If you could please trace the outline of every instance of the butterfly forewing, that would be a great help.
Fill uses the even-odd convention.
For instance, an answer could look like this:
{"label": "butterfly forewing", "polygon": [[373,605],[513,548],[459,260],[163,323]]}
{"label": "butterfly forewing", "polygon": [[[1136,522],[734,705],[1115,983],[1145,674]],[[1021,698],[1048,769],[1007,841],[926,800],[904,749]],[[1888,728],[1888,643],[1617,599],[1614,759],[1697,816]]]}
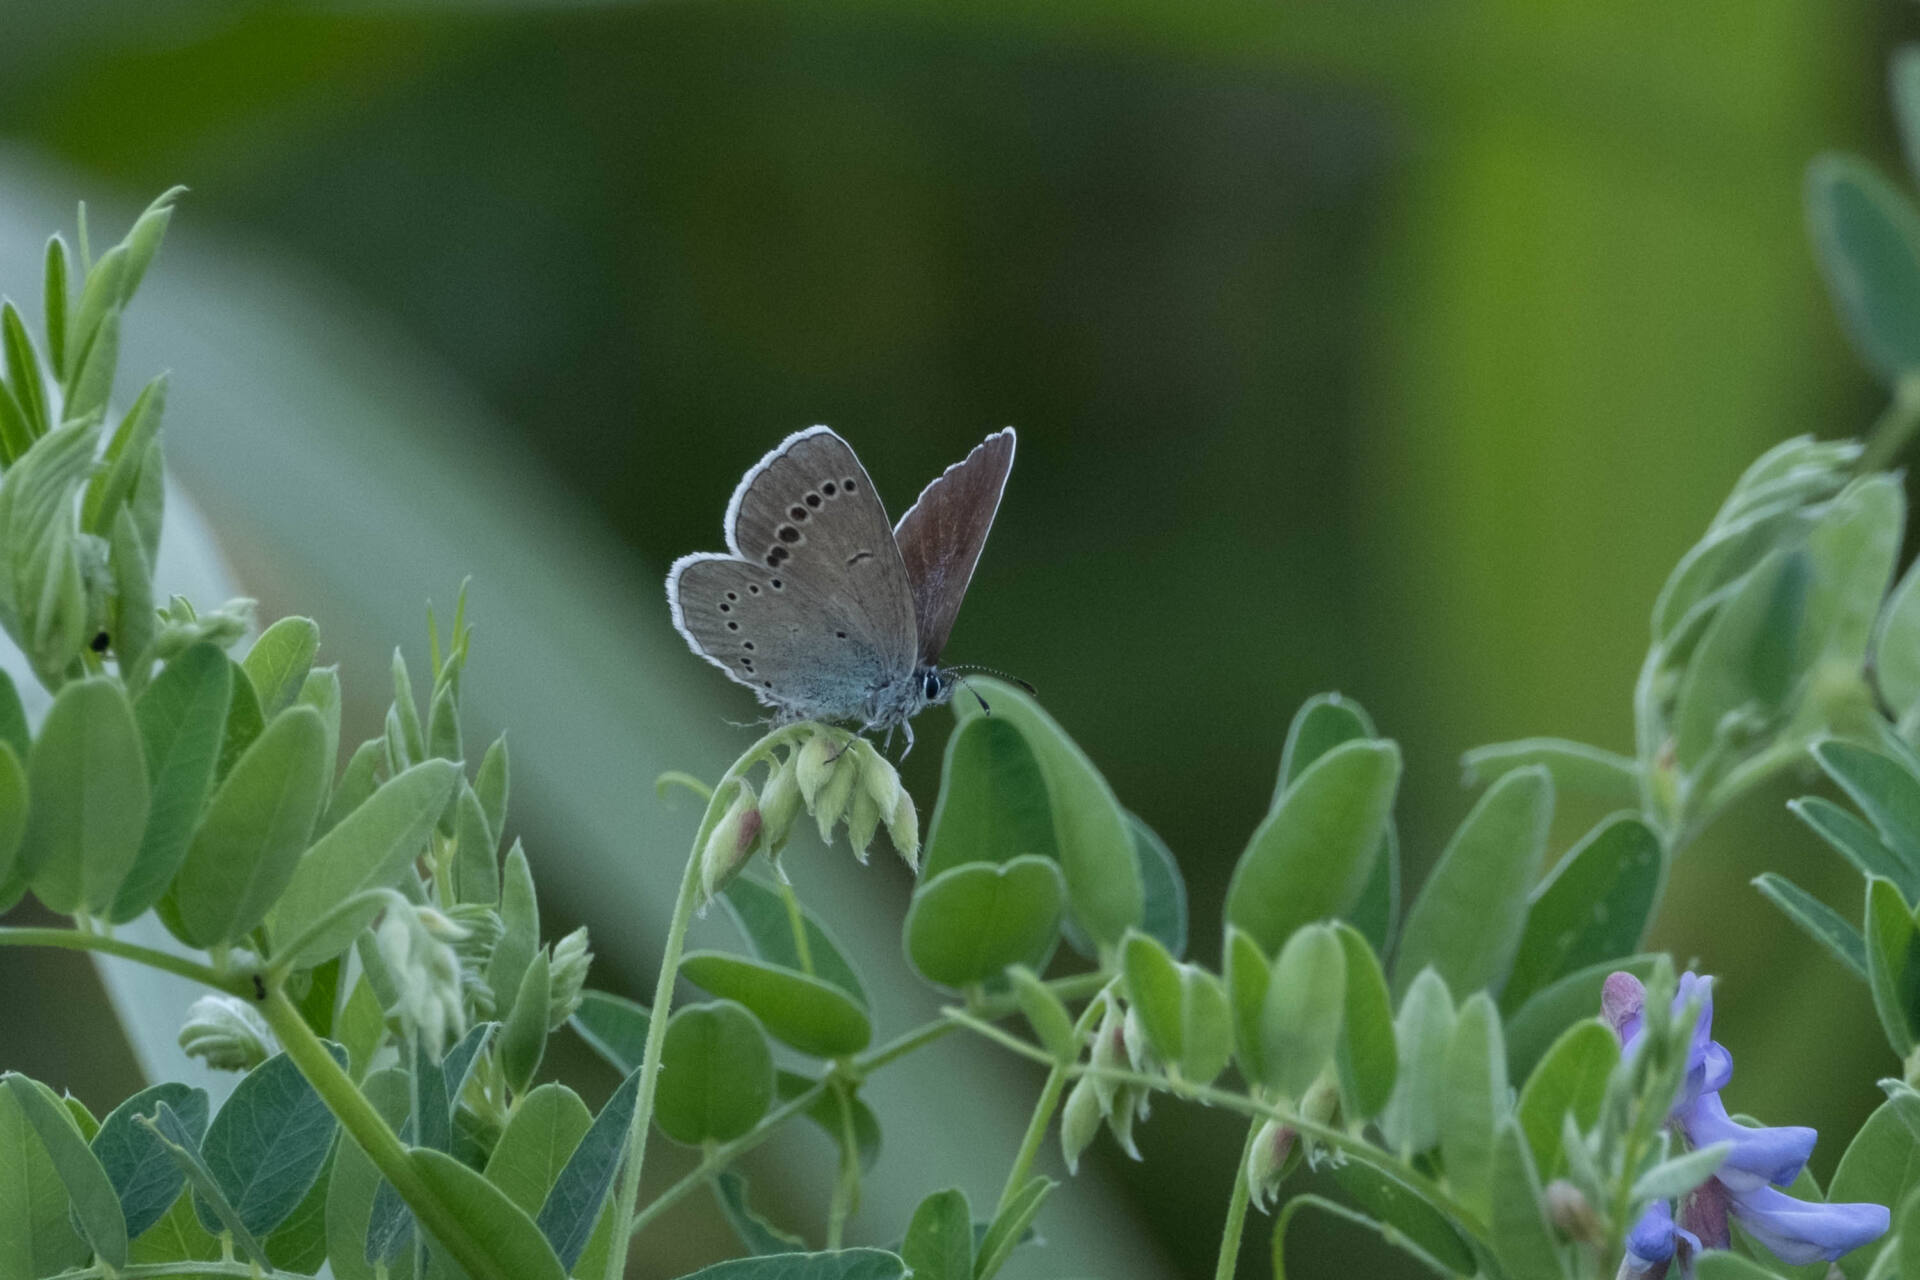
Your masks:
{"label": "butterfly forewing", "polygon": [[917,623],[918,660],[923,664],[933,664],[945,646],[996,513],[1014,457],[1016,440],[1012,427],[993,434],[926,487],[894,532],[912,591]]}
{"label": "butterfly forewing", "polygon": [[668,581],[677,624],[697,652],[758,693],[762,701],[799,716],[857,719],[873,691],[912,672],[917,649],[912,594],[885,510],[852,450],[829,429],[815,428],[788,438],[743,478],[727,514],[730,556],[702,555],[681,558]]}

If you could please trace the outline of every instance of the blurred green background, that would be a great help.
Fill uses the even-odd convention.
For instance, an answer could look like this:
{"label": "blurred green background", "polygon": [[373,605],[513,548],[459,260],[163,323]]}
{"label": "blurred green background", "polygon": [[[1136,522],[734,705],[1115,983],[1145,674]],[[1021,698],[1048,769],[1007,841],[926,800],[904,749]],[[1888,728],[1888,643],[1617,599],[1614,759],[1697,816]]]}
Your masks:
{"label": "blurred green background", "polygon": [[[376,729],[387,648],[419,645],[419,603],[475,575],[474,743],[505,726],[515,737],[515,815],[548,893],[549,928],[593,924],[600,985],[641,993],[692,813],[654,803],[647,781],[667,766],[713,773],[746,741],[752,703],[672,636],[657,583],[673,555],[720,546],[720,513],[739,474],[787,431],[826,421],[852,440],[895,511],[991,428],[1019,425],[1021,458],[949,656],[1018,672],[1177,853],[1191,882],[1197,954],[1216,955],[1226,874],[1266,803],[1288,715],[1319,689],[1355,695],[1408,751],[1399,823],[1414,884],[1467,804],[1455,762],[1469,745],[1542,732],[1630,748],[1629,697],[1654,592],[1746,461],[1783,435],[1861,431],[1883,397],[1845,349],[1804,242],[1800,173],[1818,149],[1841,146],[1898,168],[1882,84],[1889,50],[1920,31],[1911,5],[1844,3],[1568,6],[1172,0],[291,6],[254,0],[27,4],[0,11],[0,289],[34,296],[40,241],[87,198],[106,238],[165,186],[192,188],[129,328],[122,387],[171,366],[170,460],[249,595],[318,617],[364,736]],[[1865,993],[1746,886],[1769,867],[1836,898],[1858,882],[1780,809],[1784,788],[1723,821],[1677,871],[1653,941],[1722,976],[1715,1031],[1735,1055],[1734,1109],[1820,1128],[1823,1179],[1891,1069]],[[1240,1126],[1166,1103],[1140,1133],[1145,1165],[1102,1155],[1051,1203],[1041,1275],[1208,1275]],[[915,1194],[956,1179],[989,1198],[1038,1078],[993,1056],[941,1049],[874,1086],[891,1145],[855,1238],[896,1239]],[[101,989],[81,962],[0,955],[0,1055],[104,1109],[136,1085],[136,1057],[105,1031],[76,1038],[71,1017]],[[906,880],[894,867],[853,875],[814,854],[801,887],[834,896],[897,1029],[933,1006],[891,960]],[[805,1224],[824,1198],[825,1147],[795,1138],[757,1163],[778,1217]],[[678,1275],[726,1247],[705,1206],[672,1216],[639,1252],[635,1275]],[[1347,1228],[1302,1224],[1303,1275],[1390,1274],[1389,1255]],[[947,718],[932,714],[906,774],[929,807]],[[1266,1230],[1253,1228],[1242,1273],[1265,1275]]]}

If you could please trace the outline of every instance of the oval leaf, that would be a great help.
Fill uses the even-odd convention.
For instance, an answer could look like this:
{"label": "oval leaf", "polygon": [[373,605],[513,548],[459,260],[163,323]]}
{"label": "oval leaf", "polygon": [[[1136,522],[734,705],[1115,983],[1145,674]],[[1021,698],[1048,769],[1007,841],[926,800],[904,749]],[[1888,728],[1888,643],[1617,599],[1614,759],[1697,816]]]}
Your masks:
{"label": "oval leaf", "polygon": [[573,1091],[555,1081],[540,1085],[519,1099],[486,1164],[485,1176],[525,1213],[539,1215],[557,1178],[594,1122],[593,1114]]}
{"label": "oval leaf", "polygon": [[802,1052],[821,1057],[841,1057],[861,1051],[872,1041],[872,1027],[868,1014],[841,989],[803,973],[761,961],[719,952],[694,952],[684,957],[680,971],[687,979],[716,997],[734,1000],[755,1014],[771,1036]]}
{"label": "oval leaf", "polygon": [[683,1280],[900,1280],[906,1273],[906,1265],[899,1256],[876,1249],[857,1248],[823,1253],[787,1254],[741,1259],[716,1264],[689,1275]]}
{"label": "oval leaf", "polygon": [[1397,1051],[1390,994],[1380,962],[1368,940],[1354,927],[1343,922],[1333,925],[1344,954],[1345,996],[1342,1024],[1335,1059],[1345,1113],[1353,1119],[1368,1120],[1380,1113],[1390,1097],[1398,1072]]}
{"label": "oval leaf", "polygon": [[1268,1072],[1263,1082],[1290,1098],[1299,1099],[1333,1057],[1345,1003],[1345,964],[1343,947],[1329,925],[1311,925],[1295,932],[1274,962],[1260,1021],[1261,1060]]}
{"label": "oval leaf", "polygon": [[640,1072],[638,1068],[626,1078],[582,1136],[554,1180],[535,1221],[565,1270],[572,1270],[586,1248],[612,1188],[636,1107]]}
{"label": "oval leaf", "polygon": [[137,917],[157,900],[177,873],[208,798],[220,750],[232,689],[232,665],[216,645],[202,641],[172,660],[142,693],[134,708],[151,785],[151,802],[139,852],[112,905],[110,919],[119,924]]}
{"label": "oval leaf", "polygon": [[1553,804],[1552,783],[1545,769],[1535,766],[1509,772],[1491,786],[1462,823],[1435,866],[1410,911],[1395,959],[1396,984],[1404,992],[1413,975],[1431,965],[1454,993],[1499,987],[1512,965],[1526,921],[1527,898],[1544,852]]}
{"label": "oval leaf", "polygon": [[581,1004],[570,1020],[577,1034],[597,1053],[624,1076],[642,1064],[649,1020],[649,1010],[636,1002],[606,992],[587,990],[582,993]]}
{"label": "oval leaf", "polygon": [[836,986],[865,1009],[869,1001],[858,977],[835,940],[810,909],[800,907],[807,948],[803,958],[795,937],[794,924],[787,902],[778,890],[747,876],[736,876],[722,889],[722,903],[759,958],[769,963],[808,974]]}
{"label": "oval leaf", "polygon": [[532,1220],[484,1177],[446,1154],[428,1149],[414,1149],[408,1155],[422,1181],[455,1212],[481,1251],[499,1265],[503,1273],[527,1280],[565,1280],[566,1273]]}
{"label": "oval leaf", "polygon": [[655,1103],[655,1124],[670,1138],[689,1145],[733,1139],[747,1132],[769,1109],[774,1089],[772,1052],[760,1024],[746,1008],[729,1000],[685,1007],[671,1016],[666,1029]]}
{"label": "oval leaf", "polygon": [[1549,1049],[1522,1088],[1516,1114],[1537,1168],[1548,1180],[1560,1173],[1563,1117],[1571,1115],[1582,1133],[1596,1122],[1609,1076],[1620,1057],[1619,1041],[1609,1027],[1596,1020],[1586,1020],[1568,1029]]}
{"label": "oval leaf", "polygon": [[44,1086],[12,1072],[3,1079],[13,1098],[42,1142],[65,1189],[82,1233],[100,1261],[122,1268],[127,1263],[128,1229],[113,1182],[60,1101]]}
{"label": "oval leaf", "polygon": [[296,706],[281,713],[257,738],[218,787],[195,834],[170,894],[176,919],[192,945],[209,946],[236,941],[259,924],[292,877],[324,800],[328,769],[322,720],[313,708]]}
{"label": "oval leaf", "polygon": [[241,663],[255,691],[263,718],[269,720],[295,701],[309,673],[319,642],[318,628],[312,620],[290,615],[280,619],[267,628],[255,642]]}
{"label": "oval leaf", "polygon": [[1002,865],[975,863],[953,868],[922,883],[914,895],[904,926],[906,954],[916,971],[929,981],[958,989],[994,977],[1012,963],[1036,964],[1052,947],[1060,924],[1064,887],[1059,869],[1047,858],[1023,855]]}
{"label": "oval leaf", "polygon": [[963,718],[950,737],[944,759],[940,788],[927,839],[923,877],[930,878],[961,864],[1002,861],[1028,853],[1058,859],[1059,852],[1045,778],[1023,732],[1000,715]]}
{"label": "oval leaf", "polygon": [[1816,254],[1843,324],[1862,360],[1888,384],[1920,366],[1920,220],[1903,194],[1868,164],[1850,156],[1824,155],[1809,165],[1805,198]]}
{"label": "oval leaf", "polygon": [[1308,922],[1344,914],[1354,906],[1367,884],[1380,851],[1400,773],[1399,749],[1389,741],[1361,740],[1341,744],[1315,761],[1281,796],[1249,842],[1234,871],[1226,901],[1226,922],[1246,931],[1264,950],[1277,951],[1294,931]]}
{"label": "oval leaf", "polygon": [[123,690],[114,679],[96,678],[66,684],[57,695],[31,751],[28,767],[30,806],[20,856],[21,869],[44,904],[59,914],[106,914],[137,856],[148,813],[149,789],[139,730]]}
{"label": "oval leaf", "polygon": [[[221,1192],[249,1231],[262,1238],[273,1231],[304,1198],[321,1171],[333,1141],[338,1122],[289,1056],[281,1053],[247,1074],[209,1125],[200,1153]],[[210,1206],[196,1202],[203,1227],[216,1235],[223,1226]],[[347,1060],[345,1050],[330,1044],[327,1049],[344,1069]]]}
{"label": "oval leaf", "polygon": [[1510,1011],[1548,983],[1575,970],[1633,953],[1639,947],[1656,899],[1664,868],[1660,838],[1636,816],[1622,813],[1603,820],[1575,846],[1533,894],[1511,973],[1502,989],[1501,1006]]}
{"label": "oval leaf", "polygon": [[137,1117],[154,1115],[160,1102],[168,1103],[197,1142],[204,1135],[210,1110],[207,1092],[181,1083],[164,1083],[135,1094],[109,1114],[90,1144],[94,1153],[104,1167],[119,1198],[129,1237],[137,1237],[164,1216],[184,1187],[184,1174],[151,1129],[137,1122]]}
{"label": "oval leaf", "polygon": [[[1141,924],[1144,908],[1143,892],[1133,858],[1128,823],[1106,780],[1076,744],[1028,694],[999,680],[974,680],[990,698],[994,719],[1019,729],[1045,780],[1060,868],[1073,921],[1096,945],[1115,946],[1127,928]],[[976,698],[954,699],[964,718],[981,715]]]}
{"label": "oval leaf", "polygon": [[[392,887],[411,866],[424,847],[460,776],[457,764],[435,758],[417,765],[387,782],[302,855],[291,879],[268,917],[274,938],[288,942],[348,897],[368,889]],[[362,910],[336,919],[326,930],[303,943],[297,955],[275,955],[296,969],[308,968],[343,952],[381,909],[380,903],[370,903]]]}

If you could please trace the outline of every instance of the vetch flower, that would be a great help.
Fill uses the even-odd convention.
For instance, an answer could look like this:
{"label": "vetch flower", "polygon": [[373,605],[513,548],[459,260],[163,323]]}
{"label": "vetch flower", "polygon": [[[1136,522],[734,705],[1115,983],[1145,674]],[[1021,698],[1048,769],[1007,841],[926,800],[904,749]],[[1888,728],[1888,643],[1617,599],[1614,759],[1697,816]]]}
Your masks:
{"label": "vetch flower", "polygon": [[553,944],[550,962],[550,1029],[556,1030],[576,1012],[582,1002],[583,988],[593,957],[589,944],[588,929],[583,925]]}
{"label": "vetch flower", "polygon": [[461,969],[456,954],[443,936],[464,937],[464,930],[437,912],[400,901],[390,906],[375,933],[377,948],[395,992],[395,1004],[386,1011],[399,1019],[436,1059],[443,1054],[448,1043],[465,1032]]}
{"label": "vetch flower", "polygon": [[[1715,1175],[1681,1199],[1677,1220],[1668,1202],[1653,1203],[1628,1235],[1626,1258],[1618,1274],[1625,1280],[1663,1280],[1677,1258],[1680,1276],[1691,1276],[1693,1255],[1704,1249],[1726,1249],[1730,1242],[1729,1217],[1784,1262],[1796,1265],[1835,1259],[1883,1235],[1889,1227],[1889,1209],[1876,1204],[1831,1204],[1798,1200],[1775,1189],[1793,1183],[1811,1154],[1817,1134],[1807,1127],[1749,1127],[1731,1119],[1718,1095],[1733,1073],[1730,1053],[1711,1038],[1711,979],[1688,973],[1681,977],[1672,1007],[1677,1015],[1696,999],[1700,1012],[1689,1039],[1685,1080],[1668,1116],[1672,1131],[1686,1149],[1728,1143],[1728,1153]],[[1602,1013],[1630,1053],[1640,1041],[1646,1014],[1644,986],[1631,974],[1610,974],[1602,989]]]}

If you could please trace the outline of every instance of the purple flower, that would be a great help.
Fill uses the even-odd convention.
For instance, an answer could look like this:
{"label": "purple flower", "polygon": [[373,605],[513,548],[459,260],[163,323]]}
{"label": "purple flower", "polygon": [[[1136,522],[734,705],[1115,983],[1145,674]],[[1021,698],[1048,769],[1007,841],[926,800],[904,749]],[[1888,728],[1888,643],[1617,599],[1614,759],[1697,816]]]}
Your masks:
{"label": "purple flower", "polygon": [[[1692,1256],[1702,1250],[1729,1246],[1729,1215],[1784,1262],[1799,1265],[1822,1259],[1831,1261],[1883,1235],[1889,1227],[1889,1209],[1876,1204],[1830,1204],[1797,1200],[1773,1188],[1791,1185],[1803,1168],[1816,1141],[1816,1131],[1805,1127],[1749,1127],[1731,1119],[1718,1095],[1733,1073],[1730,1053],[1711,1038],[1711,980],[1689,972],[1681,977],[1673,1006],[1677,1016],[1694,997],[1700,1001],[1700,1015],[1689,1044],[1686,1079],[1668,1117],[1672,1129],[1688,1149],[1726,1142],[1731,1147],[1717,1174],[1681,1199],[1677,1221],[1672,1206],[1663,1201],[1651,1205],[1630,1232],[1620,1277],[1662,1280],[1677,1256],[1682,1276],[1692,1275]],[[1643,1029],[1645,989],[1631,974],[1616,971],[1602,986],[1602,1014],[1630,1051]]]}

